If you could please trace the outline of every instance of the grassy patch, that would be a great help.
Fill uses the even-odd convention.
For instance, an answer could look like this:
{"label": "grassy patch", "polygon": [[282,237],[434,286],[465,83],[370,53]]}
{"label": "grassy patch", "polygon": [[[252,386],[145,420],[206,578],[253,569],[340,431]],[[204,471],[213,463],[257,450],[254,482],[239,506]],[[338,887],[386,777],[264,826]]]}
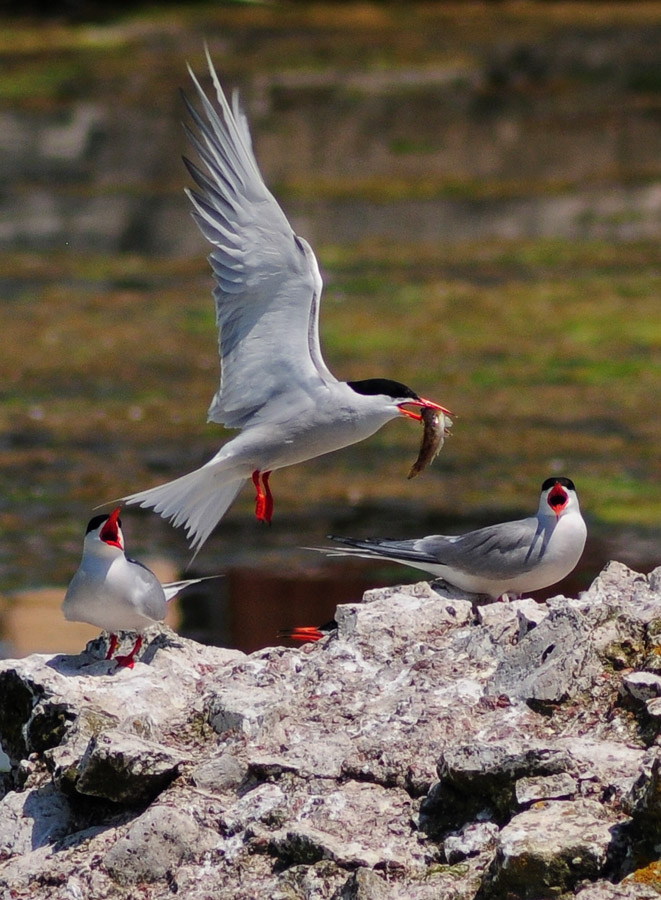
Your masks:
{"label": "grassy patch", "polygon": [[[321,333],[328,364],[340,378],[392,375],[456,411],[454,432],[436,463],[417,480],[405,480],[421,434],[412,422],[397,421],[356,447],[276,474],[277,511],[299,515],[304,529],[323,520],[329,510],[400,502],[425,520],[433,515],[462,521],[531,510],[542,478],[561,471],[575,478],[591,525],[607,528],[658,527],[661,510],[659,486],[661,326],[658,313],[661,261],[658,242],[483,241],[449,246],[411,244],[400,242],[315,247],[326,278]],[[187,471],[212,456],[228,434],[204,422],[218,381],[217,338],[206,261],[171,262],[138,255],[1,254],[3,352],[0,358],[1,497],[0,556],[6,585],[67,580],[80,550],[81,510]],[[54,111],[76,99],[121,97],[121,104],[142,110],[176,103],[185,59],[202,71],[204,36],[228,81],[245,80],[259,110],[260,80],[276,74],[274,96],[314,81],[310,90],[339,90],[348,109],[354,96],[402,91],[414,67],[422,84],[446,85],[466,102],[483,89],[497,103],[508,91],[552,111],[572,107],[579,89],[598,128],[630,100],[656,111],[659,68],[587,65],[538,85],[506,79],[500,91],[484,85],[492,61],[500,62],[500,45],[549,47],[562,30],[595,29],[602,38],[621,25],[658,26],[658,4],[601,3],[597,21],[592,3],[519,4],[300,4],[243,8],[210,2],[178,7],[145,6],[102,25],[23,22],[0,29],[0,103]],[[393,138],[388,148],[400,165],[387,178],[324,173],[297,177],[284,173],[277,197],[351,199],[374,203],[449,197],[477,203],[569,191],[577,184],[560,176],[537,177],[524,166],[511,177],[411,174],[402,163],[424,163],[435,144],[412,131]],[[582,181],[614,178],[630,184],[659,178],[654,160],[619,174],[597,168]],[[168,541],[186,559],[184,536],[145,514],[144,543]],[[246,491],[237,502],[236,516],[250,516],[253,497]],[[122,188],[152,193],[164,187],[157,181]],[[592,108],[593,86],[600,85],[602,107]]]}
{"label": "grassy patch", "polygon": [[[530,510],[542,478],[561,470],[576,480],[589,519],[606,527],[652,527],[658,522],[661,500],[657,474],[661,429],[658,413],[661,355],[657,309],[661,252],[654,242],[624,246],[529,243],[460,246],[440,252],[413,247],[320,248],[327,283],[321,325],[326,357],[339,378],[394,375],[457,413],[454,432],[433,468],[409,483],[405,476],[418,448],[419,432],[411,422],[395,422],[361,445],[276,474],[278,509],[295,510],[400,500],[439,515],[484,516],[503,509]],[[8,515],[3,524],[4,547],[17,553],[25,523],[14,532],[11,523],[47,509],[75,510],[176,475],[209,458],[226,437],[222,429],[206,425],[204,416],[218,379],[217,341],[207,263],[170,263],[130,257],[13,257],[0,261],[4,272],[25,277],[21,294],[8,300],[3,327],[5,351],[0,362],[0,419],[7,449],[0,462],[0,487]],[[59,518],[40,524],[50,538],[51,527],[67,533]],[[249,513],[253,499],[247,494],[239,500],[239,514]]]}

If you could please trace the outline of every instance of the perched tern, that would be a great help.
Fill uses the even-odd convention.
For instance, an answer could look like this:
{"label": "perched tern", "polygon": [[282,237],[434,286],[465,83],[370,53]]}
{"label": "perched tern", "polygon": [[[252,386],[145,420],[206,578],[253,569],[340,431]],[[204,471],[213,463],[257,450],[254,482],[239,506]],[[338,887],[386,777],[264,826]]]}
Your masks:
{"label": "perched tern", "polygon": [[218,102],[214,107],[189,66],[202,112],[184,98],[198,135],[186,131],[207,172],[184,160],[198,190],[188,191],[195,221],[213,247],[209,258],[215,280],[214,295],[219,336],[221,371],[220,387],[208,410],[208,421],[241,431],[202,467],[172,481],[122,498],[124,502],[151,508],[177,526],[184,526],[193,547],[197,552],[250,477],[256,488],[256,518],[271,523],[273,499],[269,483],[270,472],[340,449],[371,436],[387,422],[401,415],[420,421],[424,410],[435,409],[443,419],[441,433],[451,425],[447,410],[398,381],[382,378],[340,382],[328,370],[320,349],[318,322],[322,281],[314,253],[307,242],[295,234],[280,207],[264,183],[253,153],[248,126],[235,93],[231,105],[225,97],[207,50],[207,59]]}
{"label": "perched tern", "polygon": [[575,568],[583,552],[587,534],[574,483],[567,477],[553,477],[543,481],[537,515],[528,518],[489,526],[457,536],[434,535],[411,540],[358,539],[330,536],[334,540],[347,546],[343,550],[325,549],[329,556],[353,556],[385,559],[423,570],[465,591],[499,598],[537,590],[559,582]]}
{"label": "perched tern", "polygon": [[162,585],[154,573],[141,563],[126,557],[119,506],[109,515],[97,515],[89,521],[86,531],[81,562],[68,587],[62,606],[66,620],[85,622],[97,626],[110,633],[110,644],[106,659],[111,659],[118,645],[117,631],[132,631],[139,634],[129,655],[116,657],[117,664],[133,668],[135,657],[142,645],[142,633],[149,625],[163,620],[166,614],[167,602],[188,586],[206,579],[200,578],[175,582]]}

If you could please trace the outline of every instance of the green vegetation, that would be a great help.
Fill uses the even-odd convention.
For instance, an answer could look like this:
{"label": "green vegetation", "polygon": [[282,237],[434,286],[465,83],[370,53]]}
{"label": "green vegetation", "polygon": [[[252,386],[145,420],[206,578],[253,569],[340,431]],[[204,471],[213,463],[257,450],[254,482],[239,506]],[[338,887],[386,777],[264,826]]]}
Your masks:
{"label": "green vegetation", "polygon": [[[560,471],[575,478],[591,527],[657,529],[661,515],[659,390],[661,370],[661,250],[655,240],[622,243],[532,240],[423,245],[403,242],[315,246],[326,282],[321,326],[326,358],[339,378],[392,374],[456,412],[454,432],[435,465],[413,481],[405,479],[421,435],[409,421],[393,423],[363,444],[276,474],[277,514],[325,521],[329,510],[402,503],[418,512],[420,520],[480,520],[530,510],[542,478]],[[507,125],[521,126],[528,108],[550,128],[549,144],[571,118],[588,114],[595,130],[619,120],[631,97],[653,122],[658,115],[659,65],[655,56],[606,64],[589,56],[538,76],[523,69],[512,47],[552,47],[556,36],[571,29],[584,38],[595,27],[604,41],[621,27],[659,25],[660,4],[600,3],[598,21],[593,3],[485,3],[225,5],[214,2],[144,7],[103,23],[9,22],[0,31],[0,106],[55,111],[75,101],[121,97],[120,112],[152,109],[178,116],[183,58],[201,69],[205,37],[231,83],[246,75],[259,110],[260,75],[274,75],[273,110],[259,122],[266,139],[287,112],[288,90],[330,91],[350,119],[360,98],[378,96],[380,72],[399,75],[382,94],[405,106],[410,74],[450,96],[449,110],[485,122],[507,98]],[[170,261],[125,254],[113,256],[51,252],[0,255],[3,307],[3,352],[0,356],[0,475],[2,562],[9,561],[6,585],[66,581],[80,548],[80,510],[181,473],[211,457],[226,435],[204,420],[219,375],[210,272],[204,260]],[[481,170],[437,171],[425,167],[443,139],[442,128],[418,135],[415,114],[383,146],[396,163],[391,174],[331,166],[276,170],[275,194],[304,206],[310,198],[380,204],[448,198],[476,205],[570,192],[589,184],[639,185],[659,180],[661,171],[654,157],[613,172],[606,164],[566,174],[561,163],[540,177],[529,159],[494,178]],[[96,180],[93,193],[181,191],[184,176],[169,172],[123,185]],[[145,515],[144,547],[167,541],[186,560],[184,535]],[[247,490],[238,500],[234,522],[246,519],[254,500]],[[602,214],[604,227],[639,215],[633,211]],[[385,100],[369,122],[376,129],[389,108]],[[24,563],[37,557],[44,569],[35,573]],[[61,191],[85,192],[85,185],[67,183]]]}
{"label": "green vegetation", "polygon": [[[543,477],[562,470],[576,480],[590,520],[610,526],[658,526],[661,496],[657,473],[661,428],[658,405],[661,347],[658,300],[661,283],[661,251],[655,242],[616,246],[543,241],[435,248],[374,246],[318,248],[327,283],[321,326],[326,356],[339,377],[367,377],[391,372],[457,412],[454,432],[434,466],[412,482],[404,477],[417,449],[418,436],[409,423],[394,423],[360,446],[277,474],[278,509],[290,511],[392,499],[408,500],[424,514],[485,516],[505,509],[528,510]],[[13,257],[0,260],[5,277],[21,275],[28,288],[10,302],[11,312],[3,324],[4,351],[0,364],[0,426],[9,443],[0,461],[0,490],[10,511],[24,504],[61,509],[86,507],[182,472],[211,456],[222,440],[222,430],[205,424],[205,414],[217,377],[216,335],[206,262],[177,263],[132,257]],[[42,524],[47,534],[62,527],[57,517]],[[9,515],[4,540],[18,540]],[[251,509],[248,491],[239,501],[242,515]]]}

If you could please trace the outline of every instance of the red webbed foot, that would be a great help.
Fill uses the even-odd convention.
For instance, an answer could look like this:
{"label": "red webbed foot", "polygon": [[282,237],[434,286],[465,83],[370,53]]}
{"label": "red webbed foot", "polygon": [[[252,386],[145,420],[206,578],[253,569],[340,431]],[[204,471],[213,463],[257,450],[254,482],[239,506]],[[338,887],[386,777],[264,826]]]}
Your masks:
{"label": "red webbed foot", "polygon": [[129,654],[122,656],[117,656],[115,659],[119,668],[120,667],[133,668],[135,663],[135,657],[141,648],[143,641],[142,635],[139,635],[134,645]]}

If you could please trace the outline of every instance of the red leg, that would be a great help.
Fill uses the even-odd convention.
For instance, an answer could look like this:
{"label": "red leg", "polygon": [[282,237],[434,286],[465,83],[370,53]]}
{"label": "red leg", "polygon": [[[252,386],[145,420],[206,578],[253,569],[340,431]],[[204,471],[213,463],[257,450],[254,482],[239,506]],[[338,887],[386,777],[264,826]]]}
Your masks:
{"label": "red leg", "polygon": [[134,668],[135,656],[139,651],[142,645],[143,641],[142,635],[138,635],[137,639],[132,649],[128,655],[116,657],[117,666],[123,667]]}
{"label": "red leg", "polygon": [[256,497],[255,514],[258,520],[263,521],[265,520],[266,498],[260,483],[260,473],[258,469],[252,472],[252,480],[256,490]]}
{"label": "red leg", "polygon": [[256,490],[256,499],[255,514],[258,520],[271,523],[274,505],[273,498],[269,485],[270,471],[262,473],[258,470],[252,472],[252,480]]}
{"label": "red leg", "polygon": [[274,505],[273,496],[269,484],[269,479],[272,471],[267,471],[262,474],[262,482],[265,494],[265,502],[264,519],[270,526],[273,513]]}
{"label": "red leg", "polygon": [[111,632],[110,636],[109,647],[105,659],[109,661],[112,657],[119,643],[117,635]]}

